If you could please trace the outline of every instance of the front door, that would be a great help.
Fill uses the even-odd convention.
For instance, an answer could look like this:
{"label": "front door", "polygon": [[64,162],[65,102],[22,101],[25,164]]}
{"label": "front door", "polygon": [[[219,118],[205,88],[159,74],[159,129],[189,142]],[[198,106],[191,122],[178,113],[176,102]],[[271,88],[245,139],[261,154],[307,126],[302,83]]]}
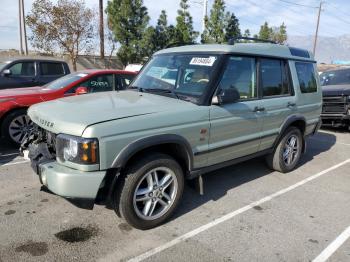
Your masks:
{"label": "front door", "polygon": [[38,84],[36,74],[35,66],[35,62],[29,61],[25,61],[27,62],[20,62],[13,64],[7,68],[11,70],[11,75],[6,76],[2,76],[1,84],[0,85],[0,89],[8,88],[29,87],[35,86]]}
{"label": "front door", "polygon": [[251,57],[239,56],[229,56],[227,63],[226,68],[218,87],[217,93],[224,89],[234,88],[240,93],[240,99],[238,102],[220,105],[210,105],[210,136],[208,152],[208,157],[209,165],[211,165],[249,155],[257,152],[259,147],[262,125],[262,116],[264,113],[261,104],[261,100],[258,99],[256,69],[256,59]]}

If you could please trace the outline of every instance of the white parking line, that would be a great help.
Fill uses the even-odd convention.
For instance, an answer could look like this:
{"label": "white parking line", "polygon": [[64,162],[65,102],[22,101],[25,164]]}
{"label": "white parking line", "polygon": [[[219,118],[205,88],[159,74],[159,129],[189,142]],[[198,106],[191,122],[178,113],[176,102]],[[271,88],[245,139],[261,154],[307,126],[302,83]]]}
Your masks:
{"label": "white parking line", "polygon": [[323,262],[327,260],[345,241],[350,237],[350,225],[346,230],[341,233],[324,251],[323,249],[323,252],[312,261],[314,262]]}
{"label": "white parking line", "polygon": [[273,199],[295,189],[317,178],[350,162],[350,158],[344,161],[327,169],[322,171],[303,180],[286,188],[279,191],[261,199],[234,211],[214,220],[211,222],[193,230],[166,243],[162,245],[148,251],[144,253],[129,260],[129,262],[136,262],[141,261],[163,251],[199,234],[230,219],[249,210],[258,205],[260,205]]}
{"label": "white parking line", "polygon": [[[309,139],[322,142],[325,142],[325,140],[320,139],[318,138],[310,137]],[[345,146],[350,146],[350,144],[346,143],[338,142],[336,142],[336,144],[347,145]],[[326,141],[326,142],[330,142],[328,141]]]}
{"label": "white parking line", "polygon": [[19,153],[10,153],[8,154],[0,154],[0,157],[4,157],[16,155],[19,155]]}
{"label": "white parking line", "polygon": [[25,160],[23,161],[13,162],[2,164],[0,162],[0,167],[9,166],[15,165],[22,164],[30,162],[31,161]]}

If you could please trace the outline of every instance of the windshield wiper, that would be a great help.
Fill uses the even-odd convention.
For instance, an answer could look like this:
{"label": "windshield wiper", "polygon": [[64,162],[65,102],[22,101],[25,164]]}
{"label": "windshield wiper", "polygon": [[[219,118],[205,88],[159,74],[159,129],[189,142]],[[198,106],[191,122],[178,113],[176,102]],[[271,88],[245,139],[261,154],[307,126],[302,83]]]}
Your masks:
{"label": "windshield wiper", "polygon": [[177,98],[178,99],[180,99],[178,95],[175,91],[170,89],[156,88],[139,88],[137,89],[141,92],[160,93],[162,93],[171,94]]}

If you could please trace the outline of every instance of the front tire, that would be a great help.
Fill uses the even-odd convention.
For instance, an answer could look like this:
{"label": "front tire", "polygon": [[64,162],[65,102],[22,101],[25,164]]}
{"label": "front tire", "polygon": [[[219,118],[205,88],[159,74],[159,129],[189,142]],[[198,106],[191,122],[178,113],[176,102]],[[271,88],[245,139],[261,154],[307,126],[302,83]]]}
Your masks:
{"label": "front tire", "polygon": [[279,142],[277,146],[271,154],[266,157],[266,161],[268,166],[272,169],[284,173],[286,173],[291,171],[295,168],[299,161],[301,156],[303,144],[302,135],[301,130],[295,127],[289,127],[285,132]]}
{"label": "front tire", "polygon": [[154,153],[148,156],[142,157],[139,161],[135,162],[126,170],[124,178],[119,184],[114,193],[113,202],[116,213],[121,215],[129,224],[136,228],[145,230],[155,227],[163,223],[172,215],[179,203],[183,193],[184,185],[184,177],[182,169],[178,163],[171,157],[167,155],[158,153]]}

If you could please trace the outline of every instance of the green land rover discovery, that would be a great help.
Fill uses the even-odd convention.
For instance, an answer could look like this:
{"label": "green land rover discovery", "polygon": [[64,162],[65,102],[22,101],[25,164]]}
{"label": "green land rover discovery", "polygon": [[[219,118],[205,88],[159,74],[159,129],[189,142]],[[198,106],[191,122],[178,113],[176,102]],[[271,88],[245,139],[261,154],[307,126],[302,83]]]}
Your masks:
{"label": "green land rover discovery", "polygon": [[71,201],[78,206],[91,209],[95,203],[109,205],[131,225],[140,229],[148,229],[161,224],[172,215],[183,194],[185,180],[195,179],[208,172],[259,156],[265,156],[270,168],[285,173],[294,169],[305,149],[305,138],[317,131],[320,124],[321,102],[322,92],[317,74],[316,63],[308,51],[270,43],[240,43],[231,45],[196,45],[170,48],[156,52],[132,83],[129,91],[107,92],[65,98],[32,106],[27,112],[37,127],[21,147],[29,151],[28,157],[44,188]]}

